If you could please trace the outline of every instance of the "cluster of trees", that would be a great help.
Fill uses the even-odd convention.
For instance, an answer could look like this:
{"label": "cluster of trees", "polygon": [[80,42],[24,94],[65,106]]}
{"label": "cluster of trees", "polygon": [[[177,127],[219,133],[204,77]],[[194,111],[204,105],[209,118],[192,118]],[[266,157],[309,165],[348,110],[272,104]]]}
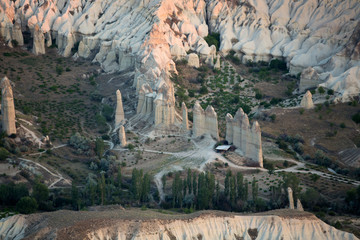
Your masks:
{"label": "cluster of trees", "polygon": [[0,205],[9,207],[21,213],[27,214],[32,213],[38,210],[52,210],[51,208],[52,204],[49,199],[49,191],[47,186],[37,181],[34,185],[32,193],[30,196],[28,187],[24,183],[16,184],[12,183],[8,184],[4,184],[0,185]]}
{"label": "cluster of trees", "polygon": [[[229,211],[243,211],[254,210],[258,211],[270,209],[274,206],[258,197],[259,188],[256,180],[254,177],[251,183],[251,189],[249,189],[249,183],[240,172],[234,174],[229,170],[226,174],[224,183],[224,187],[220,187],[220,184],[212,173],[208,172],[198,174],[188,169],[186,177],[181,178],[180,172],[175,173],[171,188],[171,195],[166,196],[165,201],[161,204],[165,208],[177,208],[200,209],[215,209]],[[164,190],[166,187],[166,176],[164,175],[162,180]],[[285,205],[286,201],[284,196],[282,205]]]}

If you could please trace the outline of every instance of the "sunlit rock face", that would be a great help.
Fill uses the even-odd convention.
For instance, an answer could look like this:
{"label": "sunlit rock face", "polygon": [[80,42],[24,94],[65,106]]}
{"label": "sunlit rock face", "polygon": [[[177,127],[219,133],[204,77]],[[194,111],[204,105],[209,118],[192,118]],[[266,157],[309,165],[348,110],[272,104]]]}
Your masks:
{"label": "sunlit rock face", "polygon": [[[177,73],[174,61],[185,58],[190,50],[216,68],[220,68],[215,46],[209,46],[204,39],[207,34],[216,32],[220,33],[221,42],[219,50],[226,55],[231,49],[244,61],[268,61],[274,58],[281,58],[286,60],[292,74],[297,74],[311,66],[318,76],[315,82],[304,82],[306,86],[321,85],[335,90],[338,100],[345,101],[360,93],[359,72],[359,37],[360,1],[354,0],[316,1],[318,0],[261,0],[257,1],[181,0],[104,0],[92,1],[76,0],[72,1],[58,0],[39,1],[21,0],[2,0],[0,4],[0,33],[9,43],[11,39],[21,39],[16,24],[20,22],[22,30],[34,32],[34,54],[41,54],[45,52],[43,45],[50,46],[54,40],[62,56],[79,56],[99,63],[106,72],[126,71],[131,70],[135,72],[134,85],[139,95],[143,84],[151,89],[152,110],[151,114],[138,117],[156,125],[169,126],[177,122],[174,116],[175,108],[174,88],[169,78],[170,72]],[[192,66],[197,66],[197,61],[190,58]],[[145,100],[139,100],[139,105]]]}
{"label": "sunlit rock face", "polygon": [[5,133],[9,136],[13,134],[16,134],[15,113],[15,109],[13,93],[11,85],[9,79],[5,76],[1,81],[1,107],[2,127],[2,131],[7,132]]}
{"label": "sunlit rock face", "polygon": [[[124,240],[129,238],[138,240],[145,239],[149,240],[168,239],[201,239],[212,240],[225,239],[229,240],[244,239],[284,239],[293,240],[297,239],[316,240],[338,239],[351,240],[358,239],[352,234],[341,231],[323,222],[310,213],[295,210],[285,209],[271,212],[259,213],[255,216],[247,215],[235,215],[231,213],[217,212],[203,212],[181,216],[181,217],[161,215],[157,217],[143,219],[141,213],[137,213],[136,219],[132,218],[135,214],[128,210],[108,212],[89,212],[83,211],[77,212],[65,211],[28,215],[18,215],[0,220],[0,239],[6,239],[86,239],[95,240],[115,239]],[[69,221],[64,220],[71,217]]]}
{"label": "sunlit rock face", "polygon": [[260,167],[263,167],[263,158],[261,136],[261,130],[259,125],[257,121],[255,121],[251,128],[248,117],[240,107],[233,118],[230,113],[226,115],[226,139],[230,145],[231,143],[238,148],[242,152],[244,156],[258,163]]}
{"label": "sunlit rock face", "polygon": [[198,101],[196,101],[193,110],[193,137],[197,137],[201,136],[205,134],[209,134],[218,141],[219,139],[218,124],[217,115],[213,107],[209,105],[206,109],[205,112]]}
{"label": "sunlit rock face", "polygon": [[117,90],[116,93],[116,102],[115,119],[115,127],[117,127],[124,121],[125,117],[123,108],[122,97],[120,90]]}
{"label": "sunlit rock face", "polygon": [[312,99],[312,95],[310,91],[307,91],[304,95],[301,101],[300,106],[306,109],[310,109],[314,108],[313,100]]}

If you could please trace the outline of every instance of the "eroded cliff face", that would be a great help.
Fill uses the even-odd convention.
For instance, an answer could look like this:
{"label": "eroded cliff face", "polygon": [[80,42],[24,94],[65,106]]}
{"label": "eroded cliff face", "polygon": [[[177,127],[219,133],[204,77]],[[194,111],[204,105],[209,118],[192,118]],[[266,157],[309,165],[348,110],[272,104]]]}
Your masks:
{"label": "eroded cliff face", "polygon": [[[315,85],[320,83],[337,91],[340,100],[347,100],[360,92],[359,74],[360,70],[359,49],[359,37],[360,1],[354,0],[316,1],[318,0],[253,0],[231,1],[207,0],[111,0],[88,1],[82,0],[43,0],[39,1],[21,0],[3,0],[0,4],[0,34],[11,43],[10,39],[21,39],[18,32],[19,25],[24,32],[27,28],[33,33],[36,49],[41,46],[37,53],[42,53],[44,42],[48,47],[55,38],[60,54],[67,56],[83,57],[99,63],[106,72],[135,70],[134,85],[139,93],[144,86],[152,90],[145,93],[148,103],[147,110],[151,109],[151,113],[138,112],[139,118],[160,125],[170,126],[176,123],[174,106],[175,102],[173,85],[169,78],[170,72],[177,72],[173,59],[188,58],[187,53],[190,49],[195,52],[208,63],[213,63],[216,58],[216,48],[207,44],[204,38],[210,32],[219,32],[221,36],[220,50],[225,54],[232,49],[244,61],[268,61],[273,58],[284,58],[288,62],[291,73],[296,74],[309,67],[313,67],[319,77]],[[38,24],[41,33],[35,31]],[[141,107],[144,99],[138,99]]]}
{"label": "eroded cliff face", "polygon": [[[63,239],[92,239],[96,240],[121,239],[202,239],[285,239],[289,240],[296,239],[316,240],[327,239],[358,239],[353,235],[336,229],[319,220],[312,214],[295,210],[279,210],[271,212],[257,214],[256,216],[242,216],[229,213],[209,211],[199,212],[189,215],[170,215],[160,214],[149,210],[145,212],[137,210],[116,210],[118,211],[82,212],[63,211],[25,216],[20,215],[11,217],[0,221],[0,239],[36,239],[40,238]],[[70,216],[71,220],[67,221]]]}

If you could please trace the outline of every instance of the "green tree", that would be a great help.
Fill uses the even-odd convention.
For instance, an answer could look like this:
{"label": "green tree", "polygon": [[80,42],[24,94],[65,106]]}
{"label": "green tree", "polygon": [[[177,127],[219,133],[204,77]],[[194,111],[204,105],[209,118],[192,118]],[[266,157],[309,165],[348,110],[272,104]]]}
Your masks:
{"label": "green tree", "polygon": [[164,174],[161,179],[163,188],[163,192],[165,190],[166,186],[166,175]]}
{"label": "green tree", "polygon": [[246,201],[248,200],[248,181],[249,180],[245,179],[244,186],[244,195],[243,200]]}
{"label": "green tree", "polygon": [[232,173],[229,169],[226,174],[225,181],[224,185],[225,184],[224,194],[226,198],[229,198],[230,196],[230,181],[232,174]]}
{"label": "green tree", "polygon": [[188,189],[188,193],[191,194],[192,192],[192,175],[190,167],[187,172],[187,179]]}
{"label": "green tree", "polygon": [[230,179],[230,202],[233,207],[235,206],[236,196],[236,183],[235,176],[231,176]]}
{"label": "green tree", "polygon": [[196,195],[197,193],[197,177],[196,172],[193,172],[193,178],[192,176],[193,182],[192,186],[193,194]]}
{"label": "green tree", "polygon": [[80,207],[81,201],[78,189],[75,185],[73,181],[72,186],[71,194],[72,196],[72,205],[74,210],[80,210]]}
{"label": "green tree", "polygon": [[99,178],[98,179],[98,186],[100,194],[101,205],[104,205],[105,201],[105,197],[106,185],[105,176],[103,171],[99,174],[101,174]]}
{"label": "green tree", "polygon": [[32,213],[36,211],[38,207],[38,205],[35,199],[36,198],[34,198],[27,196],[25,197],[23,197],[17,202],[16,207],[17,211],[23,214],[28,214]]}
{"label": "green tree", "polygon": [[258,183],[256,181],[255,176],[252,181],[252,199],[255,203],[256,201],[256,200],[258,196]]}
{"label": "green tree", "polygon": [[143,172],[141,169],[140,171],[135,168],[134,168],[132,172],[132,176],[131,187],[130,189],[133,194],[133,195],[136,200],[140,200],[141,196],[141,192],[142,188],[141,189],[142,182]]}
{"label": "green tree", "polygon": [[147,202],[149,200],[150,188],[150,175],[147,173],[145,173],[141,182],[142,182],[141,187],[141,201],[143,202]]}
{"label": "green tree", "polygon": [[9,155],[10,154],[5,148],[1,147],[0,148],[0,161],[2,161],[6,160],[6,159]]}
{"label": "green tree", "polygon": [[237,183],[237,198],[243,200],[244,200],[244,189],[243,176],[241,172],[238,172],[237,175],[237,179],[236,177]]}
{"label": "green tree", "polygon": [[34,197],[39,204],[42,203],[46,202],[49,198],[49,191],[47,186],[39,182],[37,182],[34,187],[33,190],[32,197]]}
{"label": "green tree", "polygon": [[299,183],[300,185],[300,181],[295,174],[291,173],[287,173],[283,175],[283,184],[284,192],[287,193],[287,188],[289,187],[291,188],[293,192],[294,200],[297,200],[301,189],[300,188]]}
{"label": "green tree", "polygon": [[104,152],[105,146],[104,142],[102,138],[97,138],[95,144],[95,151],[98,157],[101,158],[103,156]]}
{"label": "green tree", "polygon": [[122,175],[121,168],[119,165],[118,169],[117,180],[117,185],[120,189],[122,185]]}

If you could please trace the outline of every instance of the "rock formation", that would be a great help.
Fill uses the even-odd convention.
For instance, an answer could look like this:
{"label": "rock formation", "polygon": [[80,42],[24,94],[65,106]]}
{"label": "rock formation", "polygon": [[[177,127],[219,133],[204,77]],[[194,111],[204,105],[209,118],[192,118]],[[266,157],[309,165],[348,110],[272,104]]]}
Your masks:
{"label": "rock formation", "polygon": [[300,199],[297,199],[297,210],[302,211],[304,211],[303,207],[301,203]]}
{"label": "rock formation", "polygon": [[197,54],[193,53],[192,53],[188,55],[187,58],[187,62],[188,66],[192,67],[199,68],[200,64],[199,66],[199,58]]}
{"label": "rock formation", "polygon": [[[297,74],[309,67],[315,69],[325,87],[333,89],[338,93],[339,100],[347,100],[360,92],[360,85],[357,80],[360,74],[360,67],[358,37],[360,30],[359,16],[360,2],[355,0],[339,0],[318,2],[314,0],[285,1],[280,4],[276,1],[247,1],[238,5],[231,1],[210,0],[206,1],[164,0],[157,3],[147,0],[85,1],[81,4],[76,1],[31,1],[27,4],[6,0],[0,2],[0,32],[4,39],[10,40],[10,30],[15,19],[21,19],[24,28],[35,29],[41,26],[34,36],[34,54],[40,54],[45,52],[43,41],[45,32],[47,46],[55,39],[60,54],[64,56],[72,56],[75,45],[79,46],[76,55],[99,63],[106,72],[119,71],[135,68],[134,85],[138,92],[144,83],[150,87],[153,94],[152,113],[145,118],[148,122],[168,126],[174,124],[175,101],[173,87],[169,77],[169,71],[177,72],[173,59],[184,58],[186,52],[193,51],[208,63],[214,64],[216,57],[216,47],[208,45],[204,38],[210,32],[220,32],[220,50],[224,55],[232,49],[243,62],[261,60],[268,61],[274,58],[286,60],[292,74]],[[139,115],[138,119],[144,119],[145,115]],[[166,90],[166,94],[158,92]]]}
{"label": "rock formation", "polygon": [[310,109],[314,108],[314,105],[312,99],[312,95],[310,91],[307,91],[304,95],[301,101],[300,105],[305,109]]}
{"label": "rock formation", "polygon": [[293,192],[291,188],[289,186],[287,189],[288,194],[289,208],[290,209],[295,209],[294,205]]}
{"label": "rock formation", "polygon": [[199,101],[196,101],[193,110],[193,137],[197,137],[201,136],[205,134],[209,134],[214,138],[219,141],[219,131],[218,126],[217,115],[213,107],[209,105],[206,109],[204,112],[204,110],[200,105]]}
{"label": "rock formation", "polygon": [[214,65],[214,69],[215,69],[219,70],[221,67],[220,59],[220,55],[217,55],[215,64]]}
{"label": "rock formation", "polygon": [[144,211],[133,209],[115,209],[102,211],[58,211],[25,215],[19,214],[0,220],[0,239],[52,239],[56,240],[65,239],[79,239],[100,240],[111,239],[126,240],[131,236],[133,240],[145,239],[149,240],[162,239],[202,239],[206,240],[233,239],[278,239],[291,240],[295,239],[318,240],[340,239],[345,240],[357,240],[354,235],[337,229],[320,220],[310,213],[291,210],[279,210],[271,212],[259,213],[255,215],[238,215],[230,212],[210,211],[204,211],[200,213],[172,215],[160,213],[150,210]]}
{"label": "rock formation", "polygon": [[125,119],[123,107],[122,98],[120,90],[117,90],[116,93],[116,103],[115,120],[115,128],[121,124],[121,122]]}
{"label": "rock formation", "polygon": [[2,96],[1,103],[2,127],[2,129],[9,137],[9,135],[16,134],[15,115],[15,110],[13,94],[12,88],[8,78],[6,76],[2,79],[1,84],[2,91],[1,89]]}
{"label": "rock formation", "polygon": [[125,130],[123,125],[121,125],[119,129],[119,139],[122,147],[126,147],[127,145]]}
{"label": "rock formation", "polygon": [[251,127],[248,119],[247,113],[246,115],[240,107],[236,113],[234,118],[229,114],[226,115],[226,139],[229,144],[232,144],[237,147],[241,151],[244,156],[258,163],[260,167],[263,167],[262,145],[261,138],[261,130],[259,125],[256,120]]}
{"label": "rock formation", "polygon": [[183,131],[187,131],[189,129],[188,116],[188,110],[185,103],[183,101],[182,104],[182,129]]}
{"label": "rock formation", "polygon": [[308,67],[302,71],[300,78],[299,91],[302,92],[310,88],[316,87],[322,82],[319,78],[319,76],[315,69],[311,67]]}
{"label": "rock formation", "polygon": [[21,27],[21,22],[18,18],[18,20],[16,20],[12,28],[11,37],[12,35],[12,40],[15,40],[19,46],[23,46],[24,45],[24,41],[22,32]]}
{"label": "rock formation", "polygon": [[45,54],[45,37],[39,26],[39,25],[36,24],[34,27],[33,32],[33,47],[32,51],[35,55],[44,54]]}
{"label": "rock formation", "polygon": [[205,112],[198,101],[196,101],[193,110],[193,137],[197,137],[201,136],[205,134],[209,134],[214,138],[219,141],[218,123],[217,119],[217,115],[213,107],[209,105],[206,109]]}

